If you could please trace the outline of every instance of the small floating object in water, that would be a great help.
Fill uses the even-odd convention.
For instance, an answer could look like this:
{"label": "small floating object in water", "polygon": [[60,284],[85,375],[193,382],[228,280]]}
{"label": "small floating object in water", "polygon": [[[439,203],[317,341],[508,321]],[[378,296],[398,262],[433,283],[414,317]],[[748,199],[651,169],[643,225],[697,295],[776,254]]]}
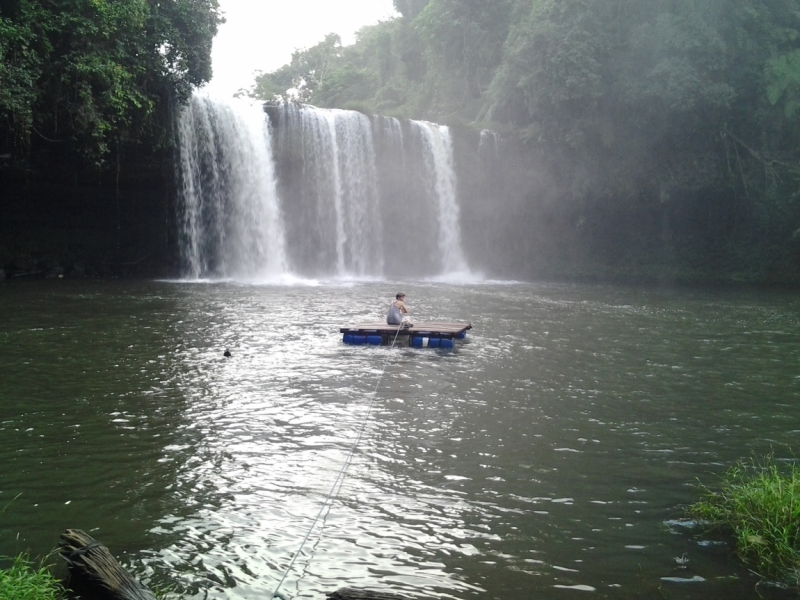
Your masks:
{"label": "small floating object in water", "polygon": [[700,546],[705,548],[722,547],[727,548],[728,545],[727,542],[719,540],[701,540],[696,543]]}
{"label": "small floating object in water", "polygon": [[696,575],[691,578],[673,577],[661,577],[661,580],[664,581],[674,583],[698,583],[707,581],[703,577]]}
{"label": "small floating object in water", "polygon": [[596,591],[596,588],[588,585],[579,584],[575,585],[560,585],[558,584],[553,586],[554,588],[563,589],[568,589],[582,591],[586,591],[591,592]]}
{"label": "small floating object in water", "polygon": [[674,528],[678,527],[688,529],[693,529],[698,527],[709,526],[710,522],[702,520],[688,519],[681,518],[681,519],[668,520],[664,521],[665,525],[672,530]]}
{"label": "small floating object in water", "polygon": [[225,358],[232,356],[228,349],[226,348],[223,354]]}

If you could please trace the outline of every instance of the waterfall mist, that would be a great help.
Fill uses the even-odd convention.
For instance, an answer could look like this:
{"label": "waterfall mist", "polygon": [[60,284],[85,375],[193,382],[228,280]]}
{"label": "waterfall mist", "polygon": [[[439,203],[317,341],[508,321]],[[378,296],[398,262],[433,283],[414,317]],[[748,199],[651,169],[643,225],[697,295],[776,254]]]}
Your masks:
{"label": "waterfall mist", "polygon": [[380,211],[374,144],[370,120],[362,114],[350,111],[319,109],[285,103],[276,114],[276,151],[281,179],[281,196],[284,200],[286,226],[290,241],[289,254],[293,270],[300,274],[312,276],[328,275],[345,276],[382,276],[383,270],[382,222]]}
{"label": "waterfall mist", "polygon": [[285,103],[264,107],[235,102],[222,102],[196,94],[178,122],[180,251],[185,278],[269,279],[290,274],[305,277],[470,277],[470,267],[462,246],[458,183],[450,128],[432,123],[366,115],[356,112]]}
{"label": "waterfall mist", "polygon": [[262,279],[280,276],[287,272],[286,247],[277,191],[269,125],[260,106],[245,103],[223,104],[201,95],[195,95],[179,120],[178,131],[180,158],[178,162],[181,251],[184,275],[190,278],[209,277],[257,278]]}
{"label": "waterfall mist", "polygon": [[461,273],[469,271],[462,251],[459,218],[459,207],[456,194],[456,177],[454,167],[452,141],[448,128],[431,123],[417,122],[410,123],[421,136],[423,148],[424,171],[433,181],[431,196],[437,199],[439,228],[438,243],[443,273]]}

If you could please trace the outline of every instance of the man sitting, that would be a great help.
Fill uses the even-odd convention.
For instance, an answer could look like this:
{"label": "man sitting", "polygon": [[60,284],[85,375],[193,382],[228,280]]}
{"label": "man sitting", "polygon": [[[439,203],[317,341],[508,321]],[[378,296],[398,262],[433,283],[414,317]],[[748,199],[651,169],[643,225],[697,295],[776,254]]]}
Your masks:
{"label": "man sitting", "polygon": [[405,329],[413,326],[408,315],[408,309],[404,302],[405,294],[403,293],[396,293],[396,300],[390,304],[389,310],[387,316],[387,324],[392,325],[402,325]]}

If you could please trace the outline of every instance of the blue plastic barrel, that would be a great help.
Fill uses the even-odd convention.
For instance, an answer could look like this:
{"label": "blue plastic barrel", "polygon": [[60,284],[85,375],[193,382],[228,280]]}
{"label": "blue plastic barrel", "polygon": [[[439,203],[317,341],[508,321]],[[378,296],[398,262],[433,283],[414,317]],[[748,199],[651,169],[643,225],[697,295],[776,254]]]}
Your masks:
{"label": "blue plastic barrel", "polygon": [[348,333],[345,333],[343,337],[343,342],[346,344],[353,344],[353,335]]}
{"label": "blue plastic barrel", "polygon": [[454,347],[454,343],[453,339],[444,339],[444,338],[440,340],[440,347],[443,348],[452,348]]}
{"label": "blue plastic barrel", "polygon": [[428,343],[428,347],[432,348],[436,348],[440,346],[440,339],[438,338],[430,337]]}
{"label": "blue plastic barrel", "polygon": [[381,345],[382,341],[382,339],[380,335],[371,335],[367,336],[367,344],[374,345]]}
{"label": "blue plastic barrel", "polygon": [[424,338],[420,337],[412,337],[411,342],[412,347],[420,348],[423,347],[424,343]]}
{"label": "blue plastic barrel", "polygon": [[462,340],[466,338],[466,329],[465,331],[459,332],[457,337],[459,338],[457,339],[462,339]]}
{"label": "blue plastic barrel", "polygon": [[353,345],[364,345],[366,342],[366,336],[362,335],[353,335]]}

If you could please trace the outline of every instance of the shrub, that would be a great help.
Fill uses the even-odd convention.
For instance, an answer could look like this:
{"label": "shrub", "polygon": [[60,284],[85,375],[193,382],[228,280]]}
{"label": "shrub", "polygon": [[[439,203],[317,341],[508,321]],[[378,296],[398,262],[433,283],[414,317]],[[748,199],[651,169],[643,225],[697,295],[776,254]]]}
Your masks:
{"label": "shrub", "polygon": [[689,512],[695,517],[732,533],[735,539],[736,551],[743,561],[763,577],[783,582],[800,588],[800,468],[792,465],[781,470],[772,457],[767,457],[761,464],[754,461],[749,464],[740,461],[723,475],[721,491],[713,492],[704,486],[706,497],[689,508]]}

